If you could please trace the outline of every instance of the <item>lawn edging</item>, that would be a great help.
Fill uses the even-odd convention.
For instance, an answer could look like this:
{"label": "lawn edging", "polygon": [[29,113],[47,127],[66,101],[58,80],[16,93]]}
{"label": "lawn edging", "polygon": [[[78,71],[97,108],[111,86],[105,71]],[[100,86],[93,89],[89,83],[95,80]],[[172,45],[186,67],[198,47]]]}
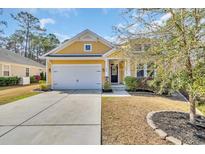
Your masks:
{"label": "lawn edging", "polygon": [[[170,112],[170,110],[163,110],[159,111],[153,111],[148,113],[146,117],[148,125],[153,129],[155,133],[159,135],[161,139],[171,142],[176,145],[186,145],[188,144],[184,143],[180,140],[172,136],[170,136],[165,132],[161,129],[156,126],[153,121],[152,118],[155,113],[164,112]],[[176,112],[181,112],[179,111],[173,111]],[[182,113],[184,113],[183,111]]]}

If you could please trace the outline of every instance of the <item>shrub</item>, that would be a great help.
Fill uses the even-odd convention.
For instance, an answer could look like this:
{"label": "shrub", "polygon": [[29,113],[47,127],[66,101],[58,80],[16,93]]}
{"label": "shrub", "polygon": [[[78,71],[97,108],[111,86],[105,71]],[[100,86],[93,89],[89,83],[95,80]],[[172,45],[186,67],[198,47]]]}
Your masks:
{"label": "shrub", "polygon": [[41,80],[46,80],[46,74],[43,72],[40,73]]}
{"label": "shrub", "polygon": [[20,78],[18,77],[0,77],[0,86],[7,86],[18,85],[20,80]]}
{"label": "shrub", "polygon": [[151,83],[152,79],[153,78],[140,78],[142,79],[137,79],[137,89],[141,89],[146,90],[153,91],[153,89],[149,84],[150,81]]}
{"label": "shrub", "polygon": [[106,90],[106,91],[111,90],[111,86],[110,82],[106,80],[104,84],[103,89]]}
{"label": "shrub", "polygon": [[41,76],[37,75],[34,75],[35,79],[37,83],[41,80]]}
{"label": "shrub", "polygon": [[124,79],[127,90],[134,91],[135,91],[138,83],[136,78],[135,77],[127,76],[128,77],[124,77],[126,78]]}
{"label": "shrub", "polygon": [[41,76],[37,75],[33,75],[35,76],[31,76],[30,79],[30,83],[39,83],[39,80],[41,80]]}
{"label": "shrub", "polygon": [[51,90],[50,89],[50,85],[48,85],[47,86],[46,81],[42,80],[39,81],[40,86],[40,90],[45,91]]}
{"label": "shrub", "polygon": [[30,83],[36,83],[36,80],[34,76],[31,76],[30,79]]}
{"label": "shrub", "polygon": [[171,95],[173,92],[173,90],[171,90],[171,86],[170,82],[165,82],[159,79],[155,79],[153,80],[148,83],[151,88],[152,88],[154,92],[161,95],[162,94],[167,95]]}

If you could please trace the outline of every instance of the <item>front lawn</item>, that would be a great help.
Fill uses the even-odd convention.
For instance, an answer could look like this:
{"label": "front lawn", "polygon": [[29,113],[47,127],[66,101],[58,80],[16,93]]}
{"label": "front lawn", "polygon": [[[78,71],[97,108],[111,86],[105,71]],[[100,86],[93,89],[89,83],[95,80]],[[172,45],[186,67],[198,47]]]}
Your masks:
{"label": "front lawn", "polygon": [[14,87],[2,90],[0,90],[0,105],[8,103],[21,99],[35,95],[39,94],[39,92],[34,92],[33,90],[38,88],[40,86],[36,84],[35,85],[21,86]]}
{"label": "front lawn", "polygon": [[30,92],[26,93],[13,96],[6,97],[0,98],[0,105],[6,104],[7,103],[11,103],[11,102],[26,98],[32,96],[39,94],[39,92]]}
{"label": "front lawn", "polygon": [[15,88],[21,87],[19,86],[2,86],[4,87],[0,87],[0,91],[3,90]]}
{"label": "front lawn", "polygon": [[27,85],[23,86],[22,85],[8,86],[2,86],[0,87],[0,91],[3,90],[13,89],[18,88],[30,86],[35,85],[39,85],[37,84],[29,84],[31,85]]}
{"label": "front lawn", "polygon": [[152,144],[150,145],[157,144],[171,144],[160,138],[147,123],[146,118],[147,114],[152,111],[167,110],[171,110],[188,111],[189,105],[182,101],[176,100],[169,98],[152,95],[147,94],[142,95],[138,95],[129,97],[102,97],[102,143],[105,144]]}

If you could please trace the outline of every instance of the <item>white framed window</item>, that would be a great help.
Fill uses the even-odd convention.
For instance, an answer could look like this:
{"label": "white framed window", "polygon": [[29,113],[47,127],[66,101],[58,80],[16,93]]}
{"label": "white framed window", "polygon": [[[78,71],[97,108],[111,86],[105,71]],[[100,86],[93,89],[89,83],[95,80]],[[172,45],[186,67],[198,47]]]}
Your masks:
{"label": "white framed window", "polygon": [[30,72],[29,68],[26,68],[26,77],[29,77],[30,76]]}
{"label": "white framed window", "polygon": [[144,51],[150,50],[149,49],[151,46],[151,44],[144,44]]}
{"label": "white framed window", "polygon": [[10,65],[8,65],[4,64],[3,67],[2,72],[3,70],[3,76],[10,76]]}
{"label": "white framed window", "polygon": [[138,78],[151,77],[152,78],[156,76],[156,71],[154,63],[150,63],[146,64],[138,64],[136,70],[136,77]]}
{"label": "white framed window", "polygon": [[138,52],[143,50],[142,44],[135,44],[134,47],[134,51]]}
{"label": "white framed window", "polygon": [[84,44],[84,51],[87,52],[91,52],[92,50],[92,44]]}
{"label": "white framed window", "polygon": [[145,77],[145,72],[144,65],[142,64],[138,64],[137,67],[136,72],[136,76],[137,78],[141,78]]}

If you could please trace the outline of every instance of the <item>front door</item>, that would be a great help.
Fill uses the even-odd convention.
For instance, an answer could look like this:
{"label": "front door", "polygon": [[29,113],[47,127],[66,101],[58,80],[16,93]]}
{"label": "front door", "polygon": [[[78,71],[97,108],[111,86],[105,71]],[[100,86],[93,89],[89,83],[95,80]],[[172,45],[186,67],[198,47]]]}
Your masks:
{"label": "front door", "polygon": [[118,81],[118,64],[111,64],[111,82],[113,83],[117,83]]}

